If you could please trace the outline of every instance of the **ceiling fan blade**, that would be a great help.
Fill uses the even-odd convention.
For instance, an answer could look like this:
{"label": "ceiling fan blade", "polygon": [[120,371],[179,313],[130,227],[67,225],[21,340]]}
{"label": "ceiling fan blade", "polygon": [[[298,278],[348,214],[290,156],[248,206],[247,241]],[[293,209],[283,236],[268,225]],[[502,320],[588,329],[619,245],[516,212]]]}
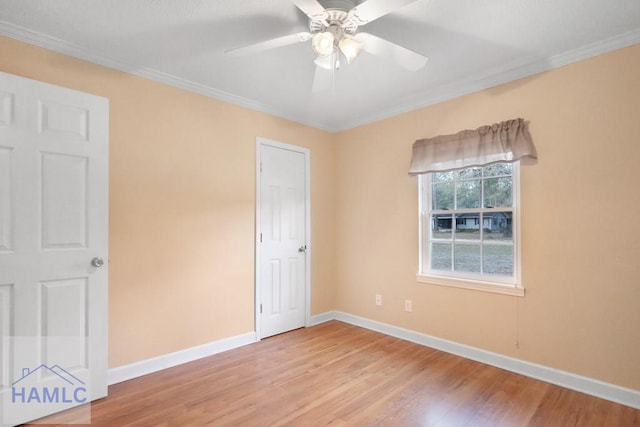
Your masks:
{"label": "ceiling fan blade", "polygon": [[350,20],[358,25],[363,25],[381,17],[387,14],[419,0],[367,0],[352,9],[349,13]]}
{"label": "ceiling fan blade", "polygon": [[320,66],[316,66],[314,76],[312,88],[312,92],[314,93],[327,91],[333,87],[334,79],[334,74],[333,70],[329,70],[325,69]]}
{"label": "ceiling fan blade", "polygon": [[295,34],[279,37],[261,42],[242,47],[226,50],[225,53],[237,56],[252,54],[288,45],[307,41],[311,39],[312,35],[308,32],[301,32]]}
{"label": "ceiling fan blade", "polygon": [[301,10],[312,20],[317,20],[324,21],[327,17],[327,12],[325,8],[316,0],[291,0],[293,4]]}
{"label": "ceiling fan blade", "polygon": [[386,59],[390,59],[396,62],[401,66],[411,71],[415,71],[423,67],[429,59],[418,53],[368,33],[356,33],[355,37],[363,46],[363,50],[369,53]]}
{"label": "ceiling fan blade", "polygon": [[328,57],[322,58],[317,58],[314,62],[316,65],[313,84],[312,88],[312,92],[319,92],[331,89],[333,93],[335,90],[335,84],[336,70],[340,68],[339,55],[335,52]]}

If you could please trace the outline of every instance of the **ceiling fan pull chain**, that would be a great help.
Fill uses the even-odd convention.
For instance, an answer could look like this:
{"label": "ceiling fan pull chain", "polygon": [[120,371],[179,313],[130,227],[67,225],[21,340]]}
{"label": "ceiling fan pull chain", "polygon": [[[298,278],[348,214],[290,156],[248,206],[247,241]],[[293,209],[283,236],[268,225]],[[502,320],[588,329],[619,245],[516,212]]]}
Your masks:
{"label": "ceiling fan pull chain", "polygon": [[333,66],[331,67],[332,79],[332,95],[335,96],[335,78],[336,70],[338,66],[338,56],[336,52],[334,52],[333,55]]}

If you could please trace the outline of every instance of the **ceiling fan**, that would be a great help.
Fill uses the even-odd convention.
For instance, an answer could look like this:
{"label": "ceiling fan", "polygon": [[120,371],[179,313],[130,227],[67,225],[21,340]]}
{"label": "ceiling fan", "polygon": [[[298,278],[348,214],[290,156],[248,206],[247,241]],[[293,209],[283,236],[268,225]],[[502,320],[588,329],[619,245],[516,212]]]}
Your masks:
{"label": "ceiling fan", "polygon": [[316,56],[315,63],[321,68],[329,70],[339,69],[342,57],[350,64],[363,51],[392,60],[409,71],[416,71],[425,65],[428,58],[418,53],[371,34],[357,31],[359,27],[418,0],[368,0],[356,5],[356,0],[292,0],[290,1],[309,17],[309,31],[279,37],[243,47],[226,50],[228,54],[243,55],[255,53],[292,44],[311,41],[312,48]]}

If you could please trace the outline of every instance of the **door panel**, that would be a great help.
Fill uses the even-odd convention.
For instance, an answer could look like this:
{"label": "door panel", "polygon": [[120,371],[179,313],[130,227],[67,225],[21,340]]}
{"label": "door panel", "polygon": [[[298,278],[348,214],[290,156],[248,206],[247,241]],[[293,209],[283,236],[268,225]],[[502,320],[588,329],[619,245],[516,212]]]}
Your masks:
{"label": "door panel", "polygon": [[107,390],[107,266],[100,268],[91,265],[93,257],[108,258],[108,100],[95,96],[6,74],[0,72],[0,310],[0,397],[2,405],[0,424],[18,424],[81,404],[82,399],[46,403],[26,398],[32,390],[57,390],[70,384],[74,387],[66,392],[86,390],[86,401],[106,396]]}
{"label": "door panel", "polygon": [[281,263],[279,259],[270,259],[269,261],[271,269],[270,281],[266,284],[270,287],[267,288],[271,303],[270,306],[270,312],[271,316],[275,316],[281,313],[282,278],[281,271]]}
{"label": "door panel", "polygon": [[8,337],[12,336],[13,326],[13,284],[4,284],[0,283],[0,370],[0,389],[5,389],[11,387],[10,363],[12,351],[12,342]]}
{"label": "door panel", "polygon": [[88,134],[87,136],[89,112],[87,110],[67,105],[61,105],[53,103],[45,103],[41,102],[39,106],[40,108],[40,132],[44,134],[48,134],[52,136],[58,136],[67,139],[73,140],[88,141]]}
{"label": "door panel", "polygon": [[42,153],[41,165],[42,207],[41,221],[42,237],[42,249],[86,248],[88,230],[86,221],[87,209],[87,158],[62,154]]}
{"label": "door panel", "polygon": [[259,148],[259,157],[261,164],[261,170],[259,178],[259,192],[258,223],[261,236],[259,244],[258,281],[261,309],[258,313],[260,336],[266,337],[304,326],[307,315],[307,252],[303,249],[307,248],[307,168],[308,152],[296,147],[279,145],[261,144]]}
{"label": "door panel", "polygon": [[271,221],[269,223],[271,226],[270,230],[265,230],[270,237],[270,240],[274,242],[281,241],[281,198],[280,196],[281,188],[275,185],[270,185],[269,187],[270,199],[266,205],[270,212],[271,217]]}
{"label": "door panel", "polygon": [[297,207],[301,196],[295,188],[286,188],[285,206],[284,213],[288,217],[285,222],[288,226],[288,239],[293,240],[297,239],[301,236],[299,231],[301,226],[300,222],[302,219],[297,211]]}
{"label": "door panel", "polygon": [[12,251],[13,233],[12,222],[13,202],[11,189],[12,187],[12,171],[11,162],[12,148],[0,147],[0,252]]}
{"label": "door panel", "polygon": [[300,306],[300,288],[303,287],[301,278],[298,272],[300,264],[300,260],[296,257],[290,257],[288,260],[288,265],[289,269],[288,276],[288,292],[289,296],[288,303],[288,307],[289,311],[300,311],[304,308]]}
{"label": "door panel", "polygon": [[13,101],[13,96],[10,92],[0,91],[0,127],[4,126],[5,127],[10,126],[12,121]]}
{"label": "door panel", "polygon": [[88,335],[87,312],[87,306],[86,302],[88,282],[86,278],[67,279],[46,281],[41,283],[41,303],[40,316],[42,320],[42,332],[43,342],[41,360],[54,361],[59,365],[64,366],[67,371],[75,371],[89,368],[86,342],[84,338]]}

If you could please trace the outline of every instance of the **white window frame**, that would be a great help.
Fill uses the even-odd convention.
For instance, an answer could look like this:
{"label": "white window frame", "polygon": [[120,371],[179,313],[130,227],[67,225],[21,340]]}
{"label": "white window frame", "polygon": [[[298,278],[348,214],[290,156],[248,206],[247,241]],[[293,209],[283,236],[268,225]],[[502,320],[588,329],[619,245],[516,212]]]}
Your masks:
{"label": "white window frame", "polygon": [[[429,270],[422,265],[424,259],[430,259],[423,256],[424,252],[429,250],[429,244],[431,200],[431,174],[420,175],[418,180],[419,220],[419,267],[416,279],[421,283],[483,291],[518,296],[524,296],[524,289],[521,278],[521,258],[520,171],[520,162],[513,162],[512,175],[512,188],[513,206],[512,210],[514,255],[513,276],[506,276],[453,272],[434,270]],[[474,212],[494,212],[500,209],[486,208],[470,209]]]}

